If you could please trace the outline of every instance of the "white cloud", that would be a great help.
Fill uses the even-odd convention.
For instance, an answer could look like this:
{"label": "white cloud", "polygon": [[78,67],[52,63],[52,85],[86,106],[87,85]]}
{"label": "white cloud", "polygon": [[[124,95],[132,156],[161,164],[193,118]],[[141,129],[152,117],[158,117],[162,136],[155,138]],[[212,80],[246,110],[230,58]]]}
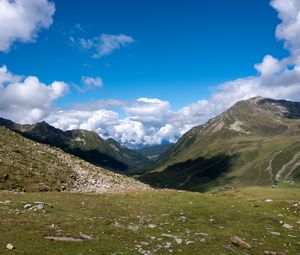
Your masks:
{"label": "white cloud", "polygon": [[33,123],[46,117],[52,109],[54,101],[64,95],[68,88],[66,83],[55,81],[50,85],[46,85],[40,82],[38,78],[34,76],[23,77],[10,73],[5,66],[0,68],[0,115],[18,122],[25,123]]}
{"label": "white cloud", "polygon": [[110,55],[111,53],[117,49],[119,49],[133,43],[134,41],[134,39],[130,36],[122,34],[116,35],[106,34],[102,34],[99,39],[100,43],[98,46],[98,49],[96,55],[95,53],[95,57],[101,57],[106,55]]}
{"label": "white cloud", "polygon": [[103,86],[103,82],[102,78],[98,77],[94,77],[82,76],[81,78],[82,84],[83,82],[83,87],[76,86],[79,92],[85,92],[93,89],[100,88]]}
{"label": "white cloud", "polygon": [[[94,47],[95,45],[94,41],[93,40],[81,38],[79,41],[80,46],[84,49],[90,49]],[[70,40],[74,42],[74,38],[72,37],[73,38]]]}
{"label": "white cloud", "polygon": [[279,60],[270,55],[267,55],[263,60],[263,62],[255,65],[255,69],[263,76],[273,75],[274,74],[280,71],[282,67],[281,68],[281,64]]}
{"label": "white cloud", "polygon": [[49,28],[53,21],[52,16],[54,15],[55,9],[54,3],[50,2],[47,0],[0,0],[0,51],[7,52],[10,48],[13,43],[17,41],[28,43],[33,41],[36,39],[38,31],[44,28]]}
{"label": "white cloud", "polygon": [[278,11],[278,16],[283,22],[277,26],[276,33],[277,38],[281,39],[285,41],[285,46],[292,51],[297,51],[299,55],[300,41],[300,4],[299,0],[272,0],[271,3],[272,7]]}
{"label": "white cloud", "polygon": [[111,54],[116,50],[134,43],[134,39],[131,36],[123,34],[116,35],[108,34],[101,34],[100,36],[90,39],[85,39],[83,38],[79,39],[79,44],[83,49],[87,50],[91,50],[93,53],[93,57],[98,58]]}

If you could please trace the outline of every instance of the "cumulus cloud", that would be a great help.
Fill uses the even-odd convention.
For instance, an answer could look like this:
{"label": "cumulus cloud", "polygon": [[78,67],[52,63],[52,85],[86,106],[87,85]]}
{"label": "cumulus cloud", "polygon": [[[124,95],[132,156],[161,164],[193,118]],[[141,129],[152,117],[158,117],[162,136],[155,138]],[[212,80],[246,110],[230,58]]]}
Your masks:
{"label": "cumulus cloud", "polygon": [[281,39],[285,41],[285,47],[290,50],[299,53],[300,39],[300,2],[297,0],[272,0],[271,3],[272,7],[278,11],[278,16],[283,22],[277,26],[276,33],[277,38]]}
{"label": "cumulus cloud", "polygon": [[21,123],[33,123],[46,117],[52,109],[54,101],[64,95],[68,88],[66,83],[55,81],[49,85],[40,82],[38,78],[34,76],[22,77],[9,72],[6,66],[0,67],[0,116],[8,118]]}
{"label": "cumulus cloud", "polygon": [[270,55],[267,55],[263,60],[263,62],[255,65],[255,69],[263,76],[272,75],[280,71],[281,69],[281,64],[279,60]]}
{"label": "cumulus cloud", "polygon": [[17,41],[28,43],[33,41],[36,39],[38,31],[44,28],[49,28],[53,21],[52,16],[54,15],[55,9],[54,3],[50,2],[47,0],[0,0],[0,51],[6,52],[10,49],[12,44]]}
{"label": "cumulus cloud", "polygon": [[80,46],[84,49],[87,50],[91,50],[93,55],[92,56],[96,58],[100,58],[104,56],[112,54],[115,50],[125,47],[133,43],[134,43],[134,39],[131,36],[123,34],[116,35],[108,34],[102,34],[99,36],[91,39],[87,39],[81,38],[79,41]]}

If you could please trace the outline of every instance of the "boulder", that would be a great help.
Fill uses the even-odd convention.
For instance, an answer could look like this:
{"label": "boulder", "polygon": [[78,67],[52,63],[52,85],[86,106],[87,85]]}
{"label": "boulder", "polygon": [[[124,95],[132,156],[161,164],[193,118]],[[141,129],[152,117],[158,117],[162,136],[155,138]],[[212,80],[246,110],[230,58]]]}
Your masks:
{"label": "boulder", "polygon": [[234,237],[230,237],[232,238],[230,239],[232,243],[238,246],[243,249],[251,249],[251,245],[246,242],[239,237],[237,236],[232,236]]}

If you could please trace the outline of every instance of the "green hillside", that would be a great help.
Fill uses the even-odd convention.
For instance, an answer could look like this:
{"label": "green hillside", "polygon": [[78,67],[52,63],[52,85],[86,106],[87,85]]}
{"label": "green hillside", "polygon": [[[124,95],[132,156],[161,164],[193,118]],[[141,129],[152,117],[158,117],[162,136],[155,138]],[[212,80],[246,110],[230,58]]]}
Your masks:
{"label": "green hillside", "polygon": [[214,186],[231,185],[265,185],[270,186],[274,184],[287,185],[295,185],[300,182],[300,103],[256,97],[248,100],[239,102],[223,113],[203,125],[193,128],[188,132],[165,154],[159,160],[153,170],[140,177],[143,181],[159,186],[192,190],[206,190]]}
{"label": "green hillside", "polygon": [[62,191],[85,192],[99,193],[108,192],[119,192],[131,190],[138,190],[149,189],[149,187],[133,179],[90,164],[76,157],[66,153],[59,149],[35,142],[23,137],[22,136],[3,127],[0,127],[0,190],[29,191]]}
{"label": "green hillside", "polygon": [[111,169],[111,170],[119,172],[127,172],[134,171],[138,169],[148,167],[151,162],[144,156],[135,151],[122,146],[112,139],[104,140],[95,132],[84,130],[77,130],[63,131],[52,126],[45,122],[41,122],[33,125],[21,125],[5,119],[0,118],[0,125],[4,126],[23,135],[23,136],[35,141],[46,144],[63,149],[64,151],[79,157],[96,165]]}

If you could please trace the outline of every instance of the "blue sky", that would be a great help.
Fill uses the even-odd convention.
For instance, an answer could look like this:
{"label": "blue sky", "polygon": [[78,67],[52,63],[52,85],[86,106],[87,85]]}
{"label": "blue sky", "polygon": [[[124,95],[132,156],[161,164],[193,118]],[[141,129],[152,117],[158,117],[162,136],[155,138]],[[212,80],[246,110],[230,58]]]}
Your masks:
{"label": "blue sky", "polygon": [[[59,100],[59,104],[75,103],[107,98],[132,99],[143,97],[158,98],[170,101],[175,110],[189,103],[208,97],[213,87],[228,80],[255,74],[253,64],[258,62],[267,54],[271,53],[275,56],[281,58],[287,54],[282,45],[274,36],[275,27],[279,22],[276,12],[270,7],[268,0],[245,0],[241,1],[231,0],[224,1],[218,0],[207,0],[203,1],[191,0],[180,0],[148,1],[126,0],[98,1],[90,0],[70,2],[65,0],[55,0],[56,11],[54,17],[54,22],[50,29],[40,32],[37,43],[31,44],[25,44],[17,43],[9,53],[1,53],[0,59],[12,72],[27,75],[37,75],[44,83],[49,83],[56,79],[71,83],[81,84],[81,76],[100,76],[103,80],[103,87],[86,93],[78,93],[74,90],[67,96]],[[95,59],[89,53],[84,51],[70,41],[70,37],[77,38],[93,38],[103,33],[108,34],[125,34],[134,38],[135,42],[126,47],[115,51],[110,55]]]}
{"label": "blue sky", "polygon": [[60,0],[1,0],[0,5],[0,115],[21,123],[32,123],[44,120],[61,129],[81,128],[95,131],[104,138],[112,137],[123,144],[131,146],[162,143],[166,141],[173,142],[192,127],[203,123],[225,110],[236,102],[255,96],[260,96],[300,101],[300,2],[296,0],[156,0],[78,0],[74,1]]}

